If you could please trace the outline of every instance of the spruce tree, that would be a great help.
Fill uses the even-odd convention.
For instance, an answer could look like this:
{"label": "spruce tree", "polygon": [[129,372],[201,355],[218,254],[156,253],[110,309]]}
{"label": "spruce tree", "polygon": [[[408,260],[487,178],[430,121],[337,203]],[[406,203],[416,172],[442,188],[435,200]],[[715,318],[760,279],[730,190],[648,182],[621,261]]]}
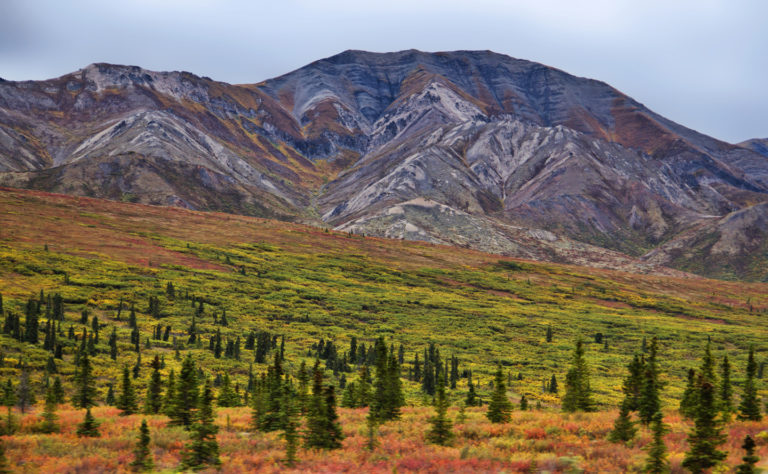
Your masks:
{"label": "spruce tree", "polygon": [[79,424],[76,432],[78,437],[100,437],[99,424],[92,415],[90,407],[87,407],[85,416],[83,422]]}
{"label": "spruce tree", "polygon": [[730,371],[731,369],[729,360],[727,355],[724,355],[721,367],[721,379],[719,389],[719,394],[720,410],[724,420],[730,420],[733,410],[733,404],[732,400],[733,394],[730,377]]}
{"label": "spruce tree", "polygon": [[56,376],[54,379],[52,386],[52,390],[55,397],[55,400],[58,405],[64,402],[65,395],[60,377]]}
{"label": "spruce tree", "polygon": [[737,416],[739,420],[760,421],[762,418],[761,409],[758,398],[755,378],[757,367],[754,356],[754,348],[750,346],[746,371],[746,380],[744,386],[742,398],[739,407],[739,412]]}
{"label": "spruce tree", "polygon": [[726,458],[727,454],[717,449],[726,439],[721,430],[721,425],[718,419],[718,410],[715,386],[710,380],[706,379],[702,372],[697,382],[699,390],[695,420],[695,425],[688,437],[689,450],[682,464],[686,468],[692,472],[697,473],[713,467]]}
{"label": "spruce tree", "polygon": [[175,407],[176,393],[175,389],[176,385],[175,380],[175,373],[173,369],[169,373],[167,387],[165,396],[163,400],[163,404],[161,409],[163,414],[167,416],[172,417]]}
{"label": "spruce tree", "polygon": [[175,396],[172,409],[170,415],[172,425],[181,425],[188,429],[192,425],[194,408],[197,404],[199,395],[197,377],[197,370],[190,354],[188,354],[184,360],[178,377],[174,386]]}
{"label": "spruce tree", "polygon": [[356,385],[355,400],[358,407],[366,407],[370,405],[372,400],[372,382],[369,369],[367,365],[362,365],[359,370],[359,377]]}
{"label": "spruce tree", "polygon": [[219,392],[217,403],[219,407],[234,407],[240,404],[239,396],[234,390],[232,386],[229,374],[225,373],[222,378],[222,383]]}
{"label": "spruce tree", "polygon": [[136,447],[134,451],[134,459],[130,464],[130,469],[136,472],[151,471],[154,469],[153,459],[150,449],[150,438],[149,429],[145,419],[142,422],[139,431]]}
{"label": "spruce tree", "polygon": [[298,418],[299,414],[299,410],[296,403],[296,393],[290,390],[285,390],[281,404],[282,410],[282,427],[283,431],[282,436],[286,444],[286,457],[284,461],[286,465],[290,467],[294,466],[297,460],[296,455],[299,435],[298,432],[299,422]]}
{"label": "spruce tree", "polygon": [[338,415],[336,409],[336,402],[334,386],[330,385],[325,388],[324,393],[324,402],[323,407],[325,411],[323,418],[323,429],[326,435],[326,440],[323,447],[325,449],[337,449],[341,447],[341,443],[344,438],[338,419]]}
{"label": "spruce tree", "polygon": [[661,409],[659,394],[660,389],[659,372],[657,360],[658,346],[658,341],[656,337],[652,337],[648,354],[643,369],[643,377],[642,384],[638,406],[638,415],[643,424],[647,425],[650,424],[654,417]]}
{"label": "spruce tree", "polygon": [[679,410],[682,416],[688,419],[693,419],[695,416],[698,403],[697,399],[698,395],[698,388],[696,383],[697,379],[695,370],[691,368],[688,370],[686,387],[680,401]]}
{"label": "spruce tree", "polygon": [[753,474],[757,472],[755,466],[759,459],[754,453],[756,445],[755,441],[750,435],[746,435],[742,447],[745,451],[745,455],[742,459],[743,463],[737,466],[736,471],[737,474]]}
{"label": "spruce tree", "polygon": [[588,412],[595,411],[595,406],[592,396],[589,375],[589,370],[584,357],[584,350],[582,341],[578,339],[574,352],[571,369],[567,373],[565,382],[566,392],[563,398],[562,405],[563,411],[570,412],[581,411]]}
{"label": "spruce tree", "polygon": [[118,397],[116,406],[121,410],[120,415],[123,416],[132,415],[138,411],[136,396],[132,385],[130,372],[127,366],[124,366],[121,387],[121,391],[119,397]]}
{"label": "spruce tree", "polygon": [[343,393],[342,397],[341,406],[348,408],[358,408],[359,406],[357,400],[357,389],[354,382],[349,382],[346,386]]}
{"label": "spruce tree", "polygon": [[476,406],[478,403],[477,396],[474,384],[471,375],[468,379],[468,390],[467,395],[464,402],[466,406]]}
{"label": "spruce tree", "polygon": [[551,377],[549,384],[549,392],[555,394],[559,393],[558,392],[558,385],[557,380],[555,375],[554,373]]}
{"label": "spruce tree", "polygon": [[319,361],[316,361],[313,371],[313,376],[312,393],[309,402],[309,406],[307,418],[307,431],[306,431],[304,440],[306,448],[326,448],[326,434],[325,430],[326,424],[326,416],[325,397],[323,391],[323,373],[319,366]]}
{"label": "spruce tree", "polygon": [[400,408],[405,405],[404,396],[402,392],[401,373],[398,359],[394,351],[390,351],[387,367],[387,378],[386,387],[387,385],[386,396],[388,401],[384,415],[384,419],[389,420],[399,419],[401,414]]}
{"label": "spruce tree", "polygon": [[218,428],[214,423],[213,392],[210,380],[206,380],[201,394],[197,397],[198,404],[193,423],[190,428],[192,438],[182,453],[182,465],[183,469],[200,470],[207,466],[219,467],[221,463],[219,457],[219,447],[216,438]]}
{"label": "spruce tree", "polygon": [[59,432],[60,428],[57,422],[58,418],[56,411],[58,409],[56,395],[52,387],[49,387],[46,393],[44,409],[42,416],[42,420],[39,426],[39,432],[48,434]]}
{"label": "spruce tree", "polygon": [[375,418],[382,422],[387,421],[388,408],[391,402],[388,398],[389,392],[388,381],[389,383],[388,370],[387,348],[383,337],[379,337],[376,342],[374,348],[376,359],[376,374],[374,386],[374,391],[369,413]]}
{"label": "spruce tree", "polygon": [[[263,432],[282,430],[281,400],[282,401],[285,389],[285,376],[279,351],[274,351],[273,365],[268,368],[266,384],[264,395],[264,405],[263,412],[260,414],[259,427]],[[316,368],[317,370],[318,365],[316,362]]]}
{"label": "spruce tree", "polygon": [[622,389],[625,396],[625,402],[629,411],[636,411],[639,409],[645,371],[645,361],[643,356],[636,353],[628,366],[628,374],[623,384]]}
{"label": "spruce tree", "polygon": [[451,429],[452,424],[451,420],[447,417],[448,402],[446,397],[445,382],[442,377],[438,377],[437,381],[435,403],[434,403],[436,414],[430,418],[431,429],[427,432],[427,440],[432,443],[444,446],[449,444],[454,435]]}
{"label": "spruce tree", "polygon": [[151,374],[147,389],[144,411],[145,414],[158,414],[162,407],[163,402],[162,393],[162,377],[160,372],[161,364],[159,357],[156,354],[151,364],[153,370]]}
{"label": "spruce tree", "polygon": [[615,421],[614,424],[613,430],[609,433],[608,440],[615,443],[625,443],[633,439],[636,434],[637,430],[631,418],[630,403],[625,399],[624,403],[621,404],[619,415]]}
{"label": "spruce tree", "polygon": [[495,374],[494,389],[487,411],[486,416],[491,423],[509,423],[512,406],[506,394],[506,387],[500,363]]}
{"label": "spruce tree", "polygon": [[657,474],[667,473],[670,471],[669,464],[667,460],[667,450],[663,439],[667,429],[663,422],[663,417],[661,412],[657,412],[654,416],[651,424],[652,436],[652,441],[647,448],[648,457],[646,463],[644,471],[648,473]]}
{"label": "spruce tree", "polygon": [[78,408],[85,409],[95,406],[96,394],[96,389],[89,357],[87,353],[83,353],[80,357],[78,370],[75,377],[76,391],[73,401],[73,405]]}
{"label": "spruce tree", "polygon": [[114,406],[116,405],[116,401],[114,391],[113,383],[109,382],[111,383],[108,383],[108,387],[107,394],[105,400],[105,404],[108,406]]}

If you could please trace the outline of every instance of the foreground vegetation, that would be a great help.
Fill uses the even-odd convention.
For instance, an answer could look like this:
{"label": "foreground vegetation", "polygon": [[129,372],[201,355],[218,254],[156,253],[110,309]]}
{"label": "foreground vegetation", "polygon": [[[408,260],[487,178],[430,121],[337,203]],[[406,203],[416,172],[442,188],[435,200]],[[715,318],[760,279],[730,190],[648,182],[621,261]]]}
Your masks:
{"label": "foreground vegetation", "polygon": [[[24,378],[39,402],[14,435],[3,439],[14,469],[96,471],[128,467],[141,419],[136,414],[114,419],[115,409],[102,406],[128,377],[142,405],[150,390],[151,364],[157,355],[163,380],[182,371],[182,361],[191,355],[203,378],[211,379],[220,400],[225,377],[235,394],[233,405],[243,405],[275,353],[285,353],[285,371],[293,376],[319,358],[326,383],[344,389],[368,363],[374,342],[381,338],[398,354],[404,402],[402,419],[376,425],[379,443],[373,451],[364,450],[370,430],[365,408],[340,409],[343,446],[332,454],[300,451],[298,469],[435,470],[623,470],[641,467],[651,432],[646,426],[627,446],[606,441],[622,400],[625,369],[635,354],[647,354],[654,336],[659,346],[660,403],[671,431],[664,437],[673,469],[679,469],[691,425],[676,414],[691,368],[696,368],[708,340],[717,360],[728,354],[735,394],[743,392],[749,347],[756,349],[756,395],[766,395],[762,380],[768,328],[762,323],[768,307],[768,286],[640,275],[512,260],[455,248],[368,238],[278,222],[18,191],[0,191],[0,288],[4,314],[0,376],[20,387]],[[412,449],[424,443],[435,392],[424,379],[426,355],[436,348],[450,373],[445,379],[448,418],[455,420],[472,384],[483,404],[493,400],[500,365],[508,399],[518,407],[523,399],[534,411],[513,411],[511,423],[488,424],[484,408],[466,407],[466,421],[455,424],[451,446]],[[216,411],[222,470],[279,469],[286,453],[278,432],[250,431],[251,409],[234,407]],[[84,415],[69,409],[59,411],[62,434],[37,434],[45,388],[58,378],[67,401],[78,394],[76,370],[86,352],[93,369],[95,417],[100,423],[100,438],[78,440],[79,461],[63,458]],[[584,358],[591,371],[591,406],[600,412],[562,416],[561,400],[575,340],[584,340]],[[147,415],[156,468],[177,469],[190,433],[182,427],[165,427],[168,417]],[[740,462],[744,435],[754,435],[759,456],[765,455],[765,425],[760,422],[733,422],[726,446],[731,467]]]}
{"label": "foreground vegetation", "polygon": [[[493,424],[488,421],[482,408],[466,408],[466,421],[454,425],[455,438],[451,446],[443,447],[425,442],[424,434],[429,428],[428,419],[434,410],[424,407],[406,407],[400,420],[385,424],[379,430],[379,444],[374,451],[367,450],[366,410],[340,408],[339,412],[345,438],[341,450],[329,451],[299,449],[295,470],[376,472],[449,471],[536,471],[565,472],[582,469],[588,472],[638,471],[644,465],[647,454],[644,449],[650,441],[650,431],[642,428],[636,440],[628,446],[609,442],[606,438],[617,414],[616,410],[568,415],[543,411],[513,412],[510,423]],[[151,450],[157,470],[175,470],[181,463],[181,453],[189,434],[179,427],[166,427],[167,417],[134,415],[119,418],[117,408],[100,407],[93,410],[96,419],[101,421],[101,438],[76,438],[75,426],[82,421],[82,411],[64,407],[59,413],[63,432],[50,435],[33,434],[26,431],[37,422],[36,414],[27,414],[22,420],[21,434],[4,438],[12,469],[24,472],[109,472],[125,469],[134,458],[133,452],[141,419],[147,419],[152,440]],[[247,408],[221,408],[217,410],[218,439],[223,472],[241,472],[252,470],[267,472],[286,470],[284,441],[277,432],[251,434],[249,430],[250,412]],[[681,464],[687,449],[686,434],[690,426],[675,413],[668,413],[665,420],[670,430],[665,437],[672,472],[683,472]],[[730,426],[725,450],[730,454],[725,463],[731,467],[739,464],[743,455],[741,443],[747,433],[765,433],[766,423],[738,422]],[[768,455],[768,435],[757,435],[758,455],[765,459]],[[454,421],[458,415],[458,410],[452,407],[447,414]]]}

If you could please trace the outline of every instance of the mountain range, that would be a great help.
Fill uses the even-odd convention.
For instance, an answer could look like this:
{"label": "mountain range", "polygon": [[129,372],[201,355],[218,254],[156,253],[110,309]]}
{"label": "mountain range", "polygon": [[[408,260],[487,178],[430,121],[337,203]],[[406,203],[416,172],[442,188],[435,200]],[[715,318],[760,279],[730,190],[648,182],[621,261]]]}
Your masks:
{"label": "mountain range", "polygon": [[531,259],[578,263],[646,272],[664,272],[669,268],[720,278],[768,280],[768,138],[730,144],[696,132],[663,117],[604,82],[574,76],[554,68],[487,51],[425,52],[413,50],[390,53],[347,51],[270,80],[254,84],[232,85],[185,72],[153,72],[134,66],[95,64],[48,81],[0,82],[0,185],[152,204],[245,214],[326,226],[355,233],[449,244]]}

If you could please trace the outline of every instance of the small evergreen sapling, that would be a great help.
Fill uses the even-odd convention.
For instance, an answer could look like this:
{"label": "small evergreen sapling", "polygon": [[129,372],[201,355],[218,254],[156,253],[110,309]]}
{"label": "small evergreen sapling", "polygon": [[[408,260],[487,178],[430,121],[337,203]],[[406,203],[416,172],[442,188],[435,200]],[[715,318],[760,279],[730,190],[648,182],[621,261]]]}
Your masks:
{"label": "small evergreen sapling", "polygon": [[79,424],[76,432],[78,437],[100,437],[99,424],[92,415],[90,407],[88,407],[85,414],[84,421],[80,424]]}
{"label": "small evergreen sapling", "polygon": [[745,451],[745,455],[742,459],[743,463],[737,466],[736,471],[737,474],[753,474],[757,472],[755,468],[756,463],[759,461],[759,457],[754,454],[756,444],[754,440],[750,435],[746,435],[742,447]]}

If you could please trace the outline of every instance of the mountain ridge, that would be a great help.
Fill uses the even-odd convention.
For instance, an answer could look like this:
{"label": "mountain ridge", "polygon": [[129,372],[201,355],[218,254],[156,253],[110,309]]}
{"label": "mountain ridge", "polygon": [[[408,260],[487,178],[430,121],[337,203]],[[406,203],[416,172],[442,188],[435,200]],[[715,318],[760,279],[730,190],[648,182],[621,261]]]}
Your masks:
{"label": "mountain ridge", "polygon": [[[98,63],[47,81],[0,82],[0,184],[122,200],[249,214],[323,225],[378,235],[447,242],[519,256],[531,255],[505,229],[530,228],[528,235],[558,235],[582,249],[580,242],[667,264],[686,266],[668,243],[706,225],[714,216],[730,226],[728,216],[768,200],[768,158],[759,152],[760,141],[731,145],[667,120],[605,82],[574,76],[558,69],[488,51],[424,52],[413,50],[379,54],[351,49],[277,77],[252,84],[232,85],[182,71],[162,72]],[[751,270],[755,259],[740,253],[732,258],[742,267],[722,273],[707,264],[703,275],[760,279],[768,275]],[[452,211],[428,213],[409,204],[407,214],[396,210],[416,199],[429,199]],[[539,258],[546,258],[547,239],[540,239]],[[703,250],[699,256],[716,259]]]}

